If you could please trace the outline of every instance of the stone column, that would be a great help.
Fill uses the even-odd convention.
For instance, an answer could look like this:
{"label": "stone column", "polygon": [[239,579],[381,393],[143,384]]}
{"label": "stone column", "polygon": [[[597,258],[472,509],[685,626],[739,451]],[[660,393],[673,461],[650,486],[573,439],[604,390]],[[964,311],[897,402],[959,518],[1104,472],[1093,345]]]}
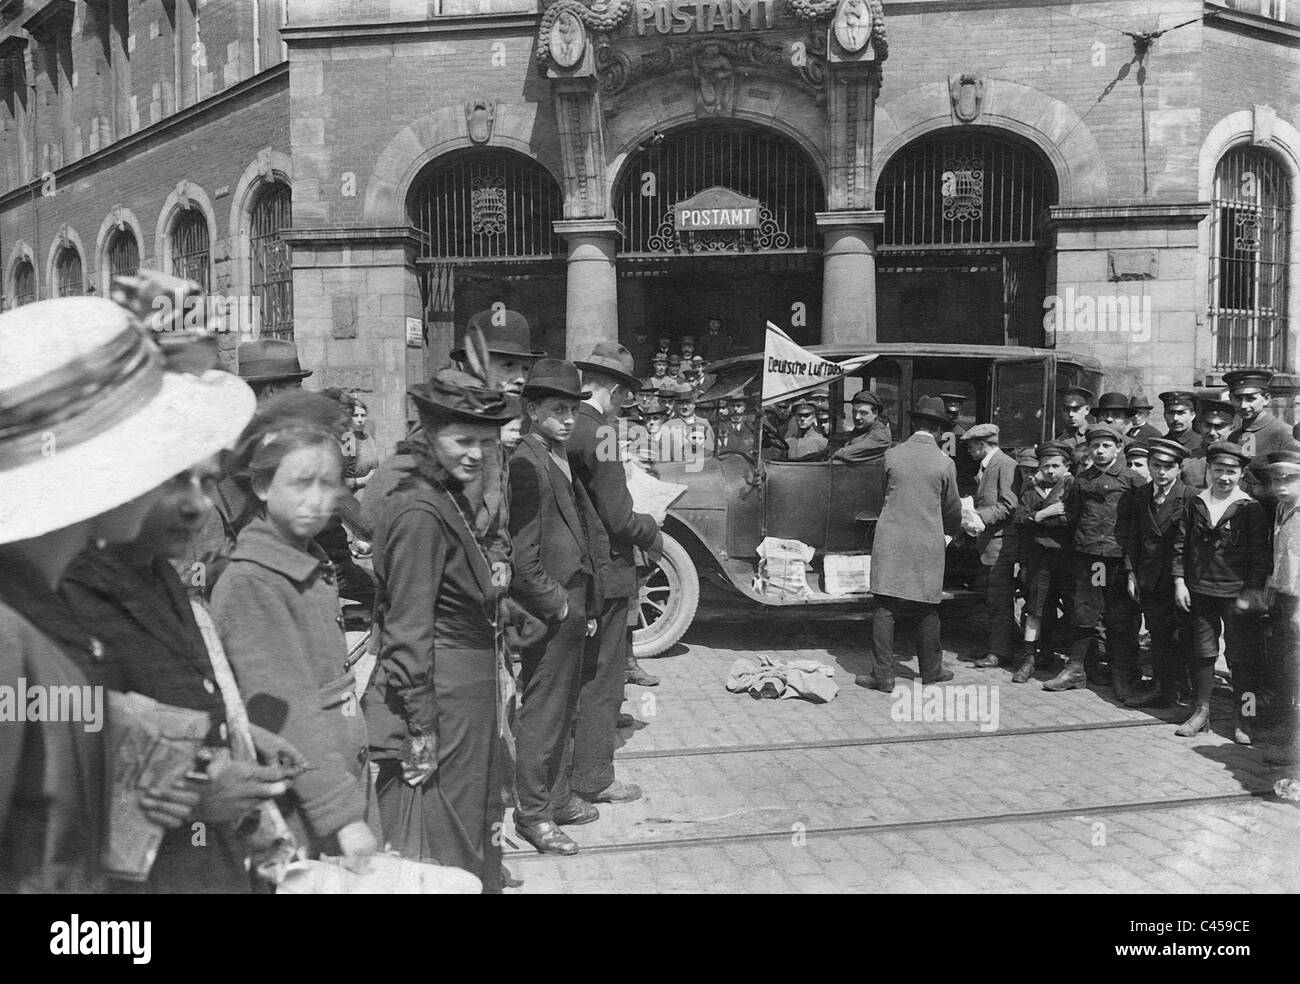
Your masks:
{"label": "stone column", "polygon": [[602,218],[561,220],[554,223],[555,232],[564,238],[568,244],[566,311],[566,359],[585,358],[597,341],[618,341],[617,283],[615,262],[616,244],[625,231],[616,219]]}
{"label": "stone column", "polygon": [[821,342],[825,344],[852,344],[873,343],[877,340],[876,319],[875,248],[877,231],[883,224],[883,212],[870,210],[845,210],[817,213],[817,224],[823,235],[823,296]]}

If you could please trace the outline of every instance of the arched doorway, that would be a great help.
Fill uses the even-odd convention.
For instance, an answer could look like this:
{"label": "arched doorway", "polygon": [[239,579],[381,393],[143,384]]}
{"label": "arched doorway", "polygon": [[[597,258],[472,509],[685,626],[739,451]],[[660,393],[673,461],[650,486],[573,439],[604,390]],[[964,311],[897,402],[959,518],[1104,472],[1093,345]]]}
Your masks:
{"label": "arched doorway", "polygon": [[876,188],[876,207],[885,213],[877,264],[877,312],[879,341],[925,341],[978,344],[1043,345],[1042,302],[1046,293],[1047,249],[1041,226],[1047,207],[1057,202],[1057,183],[1050,165],[1039,151],[1013,135],[987,128],[955,128],[922,137],[899,149],[882,170]]}
{"label": "arched doorway", "polygon": [[426,336],[431,360],[441,361],[454,346],[455,335],[473,314],[499,304],[523,314],[530,324],[533,346],[561,357],[565,350],[565,246],[552,224],[562,218],[563,198],[558,184],[546,168],[525,155],[501,148],[459,151],[437,159],[413,182],[408,198],[408,216],[422,242],[419,267]]}
{"label": "arched doorway", "polygon": [[821,283],[821,241],[815,214],[825,209],[825,194],[817,166],[794,141],[777,132],[750,123],[711,121],[679,127],[643,142],[627,159],[614,187],[614,211],[625,230],[617,257],[619,284],[619,321],[623,342],[644,357],[630,342],[639,328],[652,340],[666,334],[676,345],[683,334],[701,335],[711,314],[720,317],[737,353],[761,348],[764,322],[770,319],[789,329],[797,341],[816,342],[820,331]]}

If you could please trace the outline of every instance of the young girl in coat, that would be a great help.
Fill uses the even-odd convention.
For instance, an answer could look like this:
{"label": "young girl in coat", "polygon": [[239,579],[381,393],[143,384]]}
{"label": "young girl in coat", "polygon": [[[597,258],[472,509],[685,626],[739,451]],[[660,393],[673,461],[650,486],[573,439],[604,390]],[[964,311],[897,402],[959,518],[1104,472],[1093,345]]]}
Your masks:
{"label": "young girl in coat", "polygon": [[281,735],[300,751],[309,764],[280,805],[309,856],[341,854],[349,868],[361,870],[378,845],[367,823],[367,735],[354,692],[333,567],[313,538],[329,521],[344,478],[340,428],[332,425],[338,405],[316,394],[286,393],[262,406],[244,436],[235,460],[236,478],[256,500],[256,516],[241,530],[229,564],[214,589],[212,603],[216,623],[253,723]]}

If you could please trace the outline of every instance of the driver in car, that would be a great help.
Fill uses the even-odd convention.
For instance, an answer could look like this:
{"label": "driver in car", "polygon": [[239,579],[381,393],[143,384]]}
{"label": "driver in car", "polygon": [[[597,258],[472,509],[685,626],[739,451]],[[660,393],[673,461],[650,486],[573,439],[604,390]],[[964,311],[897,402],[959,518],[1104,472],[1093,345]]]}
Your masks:
{"label": "driver in car", "polygon": [[854,427],[846,444],[834,453],[833,459],[852,463],[868,460],[882,456],[892,443],[891,427],[881,416],[882,405],[878,397],[870,389],[863,389],[854,395],[851,402]]}

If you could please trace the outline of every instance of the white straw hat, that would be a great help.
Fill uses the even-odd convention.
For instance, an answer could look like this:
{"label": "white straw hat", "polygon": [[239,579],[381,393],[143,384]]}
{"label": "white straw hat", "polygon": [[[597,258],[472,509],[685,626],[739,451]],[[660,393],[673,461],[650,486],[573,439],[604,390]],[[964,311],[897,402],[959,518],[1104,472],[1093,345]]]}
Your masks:
{"label": "white straw hat", "polygon": [[0,314],[0,544],[31,538],[89,519],[133,500],[234,442],[253,413],[256,401],[248,385],[231,374],[212,370],[200,376],[164,370],[160,349],[126,309],[102,298],[78,297],[37,302]]}

